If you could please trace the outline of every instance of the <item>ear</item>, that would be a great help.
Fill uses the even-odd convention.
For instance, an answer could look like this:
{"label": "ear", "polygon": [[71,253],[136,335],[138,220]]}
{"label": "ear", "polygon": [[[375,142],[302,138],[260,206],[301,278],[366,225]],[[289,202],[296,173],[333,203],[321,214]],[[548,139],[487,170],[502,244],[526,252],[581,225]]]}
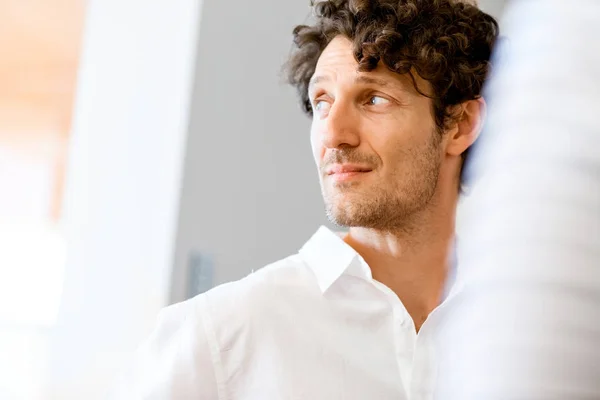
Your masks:
{"label": "ear", "polygon": [[446,153],[449,155],[459,156],[471,146],[476,140],[481,132],[486,112],[486,103],[483,97],[467,101],[457,106],[457,120],[451,129],[447,132],[448,136],[446,147]]}

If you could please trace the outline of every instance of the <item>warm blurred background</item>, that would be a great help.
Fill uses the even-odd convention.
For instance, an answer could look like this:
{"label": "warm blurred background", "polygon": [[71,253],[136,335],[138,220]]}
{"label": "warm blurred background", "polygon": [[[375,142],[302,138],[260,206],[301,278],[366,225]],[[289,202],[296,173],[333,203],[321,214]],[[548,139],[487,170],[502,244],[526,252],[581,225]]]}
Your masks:
{"label": "warm blurred background", "polygon": [[[216,0],[143,1],[139,0],[0,0],[0,399],[100,399],[140,339],[147,334],[160,307],[187,298],[223,282],[241,278],[252,270],[296,251],[325,218],[308,143],[309,121],[301,115],[292,90],[281,83],[280,69],[290,49],[292,27],[307,20],[309,1],[266,0],[227,2]],[[481,0],[481,7],[499,16],[504,0]]]}
{"label": "warm blurred background", "polygon": [[[44,217],[58,223],[63,189],[67,143],[71,120],[85,13],[83,0],[3,0],[0,4],[0,49],[0,140],[2,149],[25,164],[31,164],[45,170],[41,175],[49,175],[48,188],[39,187],[35,193],[25,193],[37,185],[23,185],[11,187],[11,195],[2,197],[0,211],[5,218],[9,209],[13,215]],[[11,179],[4,174],[2,179]],[[41,176],[39,186],[43,185]]]}
{"label": "warm blurred background", "polygon": [[85,15],[84,0],[1,0],[0,5],[0,355],[0,399],[32,398],[42,377],[41,359],[44,355],[47,335],[56,318],[62,285],[65,262],[65,239],[61,226],[61,206],[63,198],[68,145]]}

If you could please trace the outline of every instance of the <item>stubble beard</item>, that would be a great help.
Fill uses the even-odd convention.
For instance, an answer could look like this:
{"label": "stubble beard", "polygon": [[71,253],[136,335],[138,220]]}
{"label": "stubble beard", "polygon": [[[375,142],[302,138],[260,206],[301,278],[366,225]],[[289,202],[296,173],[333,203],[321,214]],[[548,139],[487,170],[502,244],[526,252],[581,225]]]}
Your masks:
{"label": "stubble beard", "polygon": [[[430,204],[436,191],[441,165],[441,156],[439,148],[439,135],[424,146],[403,152],[401,156],[405,160],[410,160],[403,167],[391,174],[389,179],[372,182],[357,181],[353,182],[321,182],[322,192],[324,198],[327,217],[335,224],[342,227],[359,227],[387,231],[401,230],[415,223],[416,216]],[[373,170],[370,174],[377,173]]]}

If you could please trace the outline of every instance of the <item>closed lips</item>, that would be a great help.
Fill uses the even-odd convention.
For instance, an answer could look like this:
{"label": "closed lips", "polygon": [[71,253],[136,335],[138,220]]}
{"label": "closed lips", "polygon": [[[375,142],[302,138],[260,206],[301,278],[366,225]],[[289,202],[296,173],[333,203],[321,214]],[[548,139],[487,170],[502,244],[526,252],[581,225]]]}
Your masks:
{"label": "closed lips", "polygon": [[335,165],[326,169],[327,176],[328,175],[350,173],[369,172],[373,170],[367,167],[355,165]]}

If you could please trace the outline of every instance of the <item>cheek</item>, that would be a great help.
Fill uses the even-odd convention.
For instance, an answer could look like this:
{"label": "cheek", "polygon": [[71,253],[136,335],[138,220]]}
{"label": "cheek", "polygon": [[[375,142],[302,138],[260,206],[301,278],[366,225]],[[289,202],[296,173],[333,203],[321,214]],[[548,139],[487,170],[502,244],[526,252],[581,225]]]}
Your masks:
{"label": "cheek", "polygon": [[378,133],[370,136],[369,134],[368,145],[371,150],[380,160],[384,168],[393,168],[395,164],[399,161],[398,153],[400,149],[407,145],[408,139],[405,129],[401,125],[397,124],[391,125],[380,124],[376,127],[372,127],[370,130]]}
{"label": "cheek", "polygon": [[410,124],[405,120],[393,120],[378,124],[378,125],[372,129],[378,133],[369,137],[369,145],[373,152],[379,157],[384,175],[396,175],[398,171],[404,169],[409,158],[419,144],[420,138],[425,132],[418,124]]}

